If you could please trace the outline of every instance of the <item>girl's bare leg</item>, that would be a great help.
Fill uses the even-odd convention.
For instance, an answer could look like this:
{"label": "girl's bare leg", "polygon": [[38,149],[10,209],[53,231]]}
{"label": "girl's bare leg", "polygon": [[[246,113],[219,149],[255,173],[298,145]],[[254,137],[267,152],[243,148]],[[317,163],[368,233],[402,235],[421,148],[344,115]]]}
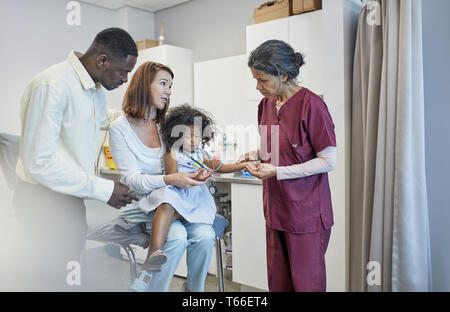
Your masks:
{"label": "girl's bare leg", "polygon": [[157,250],[162,248],[166,240],[169,228],[172,222],[178,219],[182,219],[181,215],[169,204],[163,204],[158,207],[154,216],[152,224],[152,234],[150,240],[150,244],[147,256],[142,268],[146,271],[149,267],[149,258],[152,253]]}

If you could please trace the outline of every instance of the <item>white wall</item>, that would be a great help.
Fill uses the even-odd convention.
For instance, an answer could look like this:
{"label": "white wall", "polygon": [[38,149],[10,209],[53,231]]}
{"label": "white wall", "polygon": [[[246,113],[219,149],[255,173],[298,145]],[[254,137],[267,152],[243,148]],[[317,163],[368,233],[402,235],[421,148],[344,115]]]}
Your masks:
{"label": "white wall", "polygon": [[450,38],[448,34],[450,23],[448,16],[450,12],[450,0],[427,0],[422,2],[423,25],[424,78],[425,96],[425,129],[427,184],[430,224],[433,283],[433,291],[450,291],[450,271],[448,267],[450,260],[450,251],[449,247],[450,235],[450,204],[448,196],[448,191],[450,171],[450,163],[448,159],[450,152],[450,143],[449,139],[450,129],[450,101],[448,95],[448,88],[450,84],[450,64],[449,60],[450,50]]}
{"label": "white wall", "polygon": [[1,44],[0,55],[0,66],[2,74],[0,78],[0,131],[15,134],[20,134],[19,104],[22,93],[29,81],[38,73],[51,65],[65,60],[71,49],[83,52],[87,49],[97,33],[108,27],[121,27],[128,30],[135,40],[154,37],[154,17],[153,13],[128,8],[115,11],[79,2],[81,6],[81,26],[69,26],[66,21],[67,15],[70,11],[65,6],[70,1],[52,0],[1,0],[0,5],[0,40]]}
{"label": "white wall", "polygon": [[161,22],[165,22],[164,31],[165,43],[194,50],[194,62],[245,54],[246,50],[245,46],[246,40],[245,26],[253,23],[253,10],[261,4],[267,2],[266,0],[195,0],[164,10],[160,11],[155,14],[155,35],[159,36]]}
{"label": "white wall", "polygon": [[[66,9],[66,4],[70,1],[54,0],[0,0],[0,67],[1,71],[0,80],[0,132],[15,134],[20,134],[20,119],[19,115],[21,95],[27,85],[37,73],[56,63],[64,61],[71,50],[83,52],[88,48],[97,33],[108,27],[120,27],[128,31],[135,40],[140,40],[146,38],[154,38],[154,14],[149,12],[126,7],[115,11],[80,2],[81,25],[77,26],[69,26],[65,20],[70,10]],[[0,207],[0,227],[3,233],[11,234],[19,228],[15,225],[11,206],[12,192],[7,189],[1,176],[0,181],[0,192],[2,200]],[[114,209],[94,200],[88,200],[87,205],[87,218],[90,226],[97,226],[111,219],[119,213]],[[0,239],[1,250],[10,250],[14,247],[12,241],[5,241]],[[0,259],[0,267],[6,267],[4,259]]]}
{"label": "white wall", "polygon": [[338,153],[336,169],[329,174],[333,204],[333,208],[335,225],[332,230],[329,247],[326,256],[327,261],[334,268],[345,268],[345,272],[341,271],[327,271],[327,290],[342,291],[348,290],[349,227],[350,183],[351,121],[351,83],[354,49],[358,17],[361,10],[361,3],[357,0],[324,0],[323,8],[324,51],[333,51],[325,56],[324,67],[325,71],[324,94],[326,103],[334,120]]}
{"label": "white wall", "polygon": [[155,21],[154,14],[150,12],[130,7],[123,7],[117,11],[117,26],[127,30],[135,41],[146,39],[151,39],[156,40],[154,32]]}

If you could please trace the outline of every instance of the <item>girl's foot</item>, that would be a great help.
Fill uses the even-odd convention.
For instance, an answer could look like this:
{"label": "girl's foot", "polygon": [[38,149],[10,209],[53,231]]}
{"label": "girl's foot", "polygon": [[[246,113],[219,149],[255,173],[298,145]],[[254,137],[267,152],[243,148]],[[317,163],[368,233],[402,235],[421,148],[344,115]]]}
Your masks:
{"label": "girl's foot", "polygon": [[162,250],[158,249],[151,254],[148,261],[148,269],[151,271],[161,271],[161,266],[165,263],[167,262],[167,256]]}

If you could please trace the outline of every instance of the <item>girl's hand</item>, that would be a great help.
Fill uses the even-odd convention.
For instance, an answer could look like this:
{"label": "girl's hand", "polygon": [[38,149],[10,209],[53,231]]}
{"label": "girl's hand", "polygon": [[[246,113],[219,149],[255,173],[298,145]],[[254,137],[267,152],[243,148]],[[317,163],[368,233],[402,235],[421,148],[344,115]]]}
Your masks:
{"label": "girl's hand", "polygon": [[247,165],[246,166],[247,171],[249,171],[249,169],[250,169],[254,171],[259,171],[260,165],[260,163],[250,162],[246,162]]}
{"label": "girl's hand", "polygon": [[194,180],[202,182],[206,182],[211,176],[212,172],[212,169],[209,169],[208,171],[202,168],[193,174],[197,174],[193,177],[192,177]]}
{"label": "girl's hand", "polygon": [[255,151],[251,151],[240,156],[236,163],[237,164],[244,162],[251,161],[255,161],[259,160],[259,153],[256,149]]}
{"label": "girl's hand", "polygon": [[254,176],[262,180],[267,179],[273,177],[277,175],[277,171],[275,166],[274,166],[269,163],[249,163],[246,167],[247,171],[251,173]]}

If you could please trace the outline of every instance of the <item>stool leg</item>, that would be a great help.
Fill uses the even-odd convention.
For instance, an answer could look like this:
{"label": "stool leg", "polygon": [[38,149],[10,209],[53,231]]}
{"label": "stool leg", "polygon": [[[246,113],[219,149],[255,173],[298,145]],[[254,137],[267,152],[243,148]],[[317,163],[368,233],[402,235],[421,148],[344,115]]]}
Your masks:
{"label": "stool leg", "polygon": [[218,282],[219,292],[224,292],[224,288],[223,271],[222,259],[221,244],[220,238],[216,236],[216,252],[217,266],[218,278]]}
{"label": "stool leg", "polygon": [[122,246],[126,252],[129,260],[130,266],[130,277],[132,283],[136,278],[137,276],[137,266],[134,252],[130,246],[128,245],[122,245]]}

